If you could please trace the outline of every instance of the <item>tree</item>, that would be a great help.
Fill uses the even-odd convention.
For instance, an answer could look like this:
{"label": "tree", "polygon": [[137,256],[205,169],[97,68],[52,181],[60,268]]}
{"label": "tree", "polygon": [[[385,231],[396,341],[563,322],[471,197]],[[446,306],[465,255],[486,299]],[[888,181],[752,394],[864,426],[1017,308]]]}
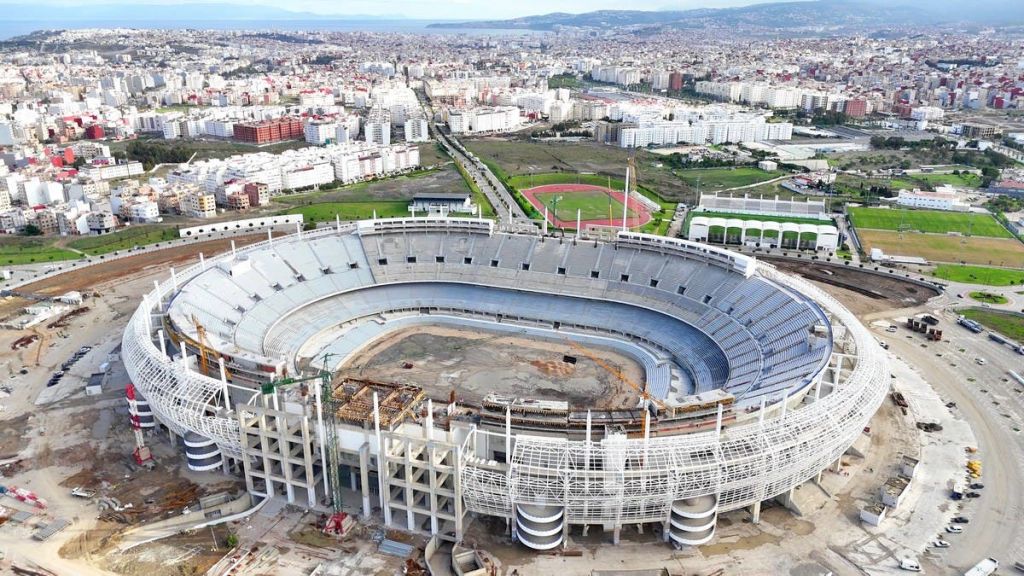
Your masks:
{"label": "tree", "polygon": [[226,538],[226,545],[230,548],[235,548],[238,544],[238,536],[234,533],[229,533]]}
{"label": "tree", "polygon": [[44,234],[41,228],[35,224],[28,224],[22,229],[21,234],[25,236],[40,236]]}

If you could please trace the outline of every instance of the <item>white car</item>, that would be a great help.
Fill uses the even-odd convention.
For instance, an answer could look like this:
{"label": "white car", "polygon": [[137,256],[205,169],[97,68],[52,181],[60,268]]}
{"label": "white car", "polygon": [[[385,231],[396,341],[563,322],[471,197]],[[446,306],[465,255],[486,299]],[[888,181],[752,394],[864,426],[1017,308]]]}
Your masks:
{"label": "white car", "polygon": [[946,532],[951,533],[958,534],[963,532],[963,528],[959,526],[955,525],[950,525],[946,527]]}
{"label": "white car", "polygon": [[936,548],[946,548],[950,547],[950,543],[940,538],[932,542],[932,546]]}
{"label": "white car", "polygon": [[975,359],[975,362],[979,365],[984,365],[986,364],[986,360],[983,358],[979,357]]}
{"label": "white car", "polygon": [[908,571],[917,572],[921,572],[922,569],[918,561],[912,558],[905,558],[901,560],[899,567],[904,570]]}

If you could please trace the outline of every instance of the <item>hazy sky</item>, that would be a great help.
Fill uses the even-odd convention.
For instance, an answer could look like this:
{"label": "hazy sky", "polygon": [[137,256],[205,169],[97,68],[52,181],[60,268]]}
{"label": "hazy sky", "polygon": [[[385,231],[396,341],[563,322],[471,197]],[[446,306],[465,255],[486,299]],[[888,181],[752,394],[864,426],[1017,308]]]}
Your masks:
{"label": "hazy sky", "polygon": [[[260,5],[294,11],[336,15],[365,15],[428,19],[484,19],[507,18],[556,12],[585,12],[606,9],[664,10],[668,9],[721,8],[756,4],[779,0],[533,0],[340,0],[246,0],[187,0],[183,2],[171,0],[137,0],[132,5],[149,4],[179,5],[191,3]],[[124,4],[126,0],[51,0],[34,3],[40,7],[44,5],[86,6],[100,4]],[[0,0],[0,5],[24,5],[24,0]],[[182,6],[182,14],[187,16],[188,6]]]}

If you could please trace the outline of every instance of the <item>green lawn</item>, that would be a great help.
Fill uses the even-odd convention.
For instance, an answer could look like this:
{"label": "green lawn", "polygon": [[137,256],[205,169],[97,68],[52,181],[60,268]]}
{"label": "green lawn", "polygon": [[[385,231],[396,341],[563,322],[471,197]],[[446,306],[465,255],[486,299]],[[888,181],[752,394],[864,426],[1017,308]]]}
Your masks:
{"label": "green lawn", "polygon": [[85,237],[68,242],[68,246],[91,255],[97,255],[129,249],[135,246],[141,246],[178,239],[180,234],[176,228],[166,226],[146,225],[135,225],[118,232],[105,235]]}
{"label": "green lawn", "polygon": [[1019,342],[1024,342],[1024,315],[1010,312],[979,308],[960,309],[961,314],[968,318],[976,321],[984,326]]}
{"label": "green lawn", "polygon": [[1024,284],[1024,271],[980,266],[973,266],[942,264],[937,267],[933,274],[935,277],[951,281],[994,286],[1003,286]]}
{"label": "green lawn", "polygon": [[[536,194],[536,198],[544,205],[555,211],[555,217],[565,222],[574,222],[577,217],[577,210],[579,210],[581,219],[586,220],[608,219],[610,212],[612,220],[621,219],[623,205],[608,194],[598,191],[581,191],[568,193],[542,193]],[[635,213],[632,209],[628,209],[628,217],[634,217]]]}
{"label": "green lawn", "polygon": [[755,184],[781,176],[786,173],[779,171],[769,172],[750,167],[731,168],[689,169],[676,171],[675,174],[687,184],[692,187],[699,187],[702,192],[720,190]]}
{"label": "green lawn", "polygon": [[921,180],[934,186],[945,185],[950,185],[956,187],[976,188],[981,186],[982,182],[981,177],[972,173],[952,174],[936,174],[923,173],[919,174],[914,174],[913,178],[917,180]]}
{"label": "green lawn", "polygon": [[996,294],[980,291],[974,291],[969,293],[969,296],[973,299],[984,303],[993,304],[1005,304],[1009,301],[1006,297]]}
{"label": "green lawn", "polygon": [[642,190],[650,191],[667,200],[695,203],[692,189],[673,173],[663,157],[642,149],[634,151],[587,142],[561,143],[517,140],[513,141],[490,139],[467,139],[463,143],[501,179],[507,182],[509,177],[520,175],[529,177],[530,173],[565,173],[574,177],[578,173],[596,173],[598,179],[612,176],[621,191],[621,183],[630,154],[634,154],[638,172],[638,182]]}
{"label": "green lawn", "polygon": [[0,239],[0,264],[9,265],[40,263],[77,259],[82,257],[79,253],[55,247],[52,238],[36,238],[6,237]]}
{"label": "green lawn", "polygon": [[340,215],[342,220],[359,220],[372,218],[375,210],[378,218],[406,217],[410,215],[408,201],[390,201],[358,202],[328,202],[305,205],[292,208],[283,213],[288,214],[303,214],[305,222],[319,222],[334,221],[336,215]]}
{"label": "green lawn", "polygon": [[903,231],[916,231],[942,234],[950,232],[997,238],[1013,238],[1010,233],[990,215],[982,214],[924,210],[855,207],[848,210],[852,221],[857,228],[900,231],[902,225]]}

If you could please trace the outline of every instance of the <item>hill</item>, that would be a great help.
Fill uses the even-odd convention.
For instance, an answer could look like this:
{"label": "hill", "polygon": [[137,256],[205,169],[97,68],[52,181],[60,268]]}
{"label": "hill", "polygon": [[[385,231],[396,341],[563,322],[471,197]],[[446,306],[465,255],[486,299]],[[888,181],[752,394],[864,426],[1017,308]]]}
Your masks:
{"label": "hill", "polygon": [[560,12],[504,20],[470,21],[430,24],[431,28],[473,28],[551,30],[568,27],[601,29],[647,27],[670,28],[724,28],[732,27],[825,29],[838,27],[844,29],[913,26],[959,22],[1012,24],[1024,22],[1024,4],[1007,0],[980,0],[972,5],[972,10],[968,13],[951,1],[897,0],[815,0],[807,2],[776,2],[733,8],[651,11],[629,10],[603,10],[576,14]]}

